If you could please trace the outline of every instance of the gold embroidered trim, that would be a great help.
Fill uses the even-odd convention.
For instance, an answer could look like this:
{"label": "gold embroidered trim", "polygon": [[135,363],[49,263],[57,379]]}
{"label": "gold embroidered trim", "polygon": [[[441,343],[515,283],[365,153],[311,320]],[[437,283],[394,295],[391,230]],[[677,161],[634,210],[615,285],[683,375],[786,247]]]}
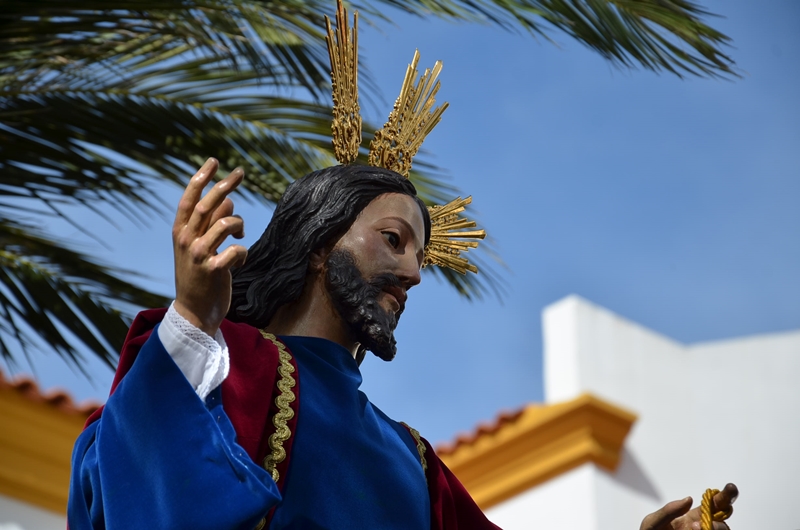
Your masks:
{"label": "gold embroidered trim", "polygon": [[297,385],[293,375],[295,369],[291,363],[292,356],[286,349],[284,344],[277,340],[275,336],[264,331],[260,330],[263,337],[272,342],[279,350],[279,362],[278,371],[280,378],[277,384],[280,394],[274,399],[279,411],[272,420],[276,430],[270,437],[268,441],[271,453],[266,456],[263,462],[263,466],[272,476],[273,480],[277,483],[280,477],[277,466],[286,459],[286,452],[283,443],[291,436],[291,432],[287,425],[288,421],[293,418],[294,412],[290,405],[296,398],[292,388]]}
{"label": "gold embroidered trim", "polygon": [[420,462],[424,473],[427,471],[427,462],[425,457],[426,447],[424,443],[422,442],[420,433],[415,429],[410,426],[404,422],[400,422],[400,424],[407,428],[416,442],[417,450],[420,458]]}

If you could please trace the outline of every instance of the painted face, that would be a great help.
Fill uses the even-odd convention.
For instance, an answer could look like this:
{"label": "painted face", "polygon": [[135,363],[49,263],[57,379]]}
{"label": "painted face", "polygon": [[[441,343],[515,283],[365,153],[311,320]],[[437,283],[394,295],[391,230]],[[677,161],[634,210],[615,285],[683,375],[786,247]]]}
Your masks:
{"label": "painted face", "polygon": [[424,247],[424,225],[418,202],[406,195],[393,193],[379,196],[364,209],[345,235],[341,237],[328,257],[326,279],[329,293],[340,315],[350,327],[357,341],[384,360],[392,360],[396,351],[393,333],[405,305],[408,289],[419,283]]}

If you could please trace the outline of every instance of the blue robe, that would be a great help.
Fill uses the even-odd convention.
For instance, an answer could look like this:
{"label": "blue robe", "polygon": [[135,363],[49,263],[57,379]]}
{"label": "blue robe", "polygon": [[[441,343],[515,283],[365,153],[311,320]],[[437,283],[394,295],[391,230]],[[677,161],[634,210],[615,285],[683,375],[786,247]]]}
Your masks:
{"label": "blue robe", "polygon": [[[301,337],[282,338],[294,356],[303,384],[290,464],[282,496],[271,476],[236,443],[236,431],[222,407],[222,388],[215,389],[203,403],[160,343],[157,333],[152,333],[140,350],[133,365],[111,395],[99,420],[90,424],[75,444],[68,515],[70,530],[128,528],[253,529],[272,507],[276,507],[270,528],[344,529],[377,528],[430,528],[430,501],[415,442],[406,430],[373,406],[358,388],[362,380],[354,359],[344,348],[324,339]],[[271,399],[272,388],[264,389],[265,399]]]}

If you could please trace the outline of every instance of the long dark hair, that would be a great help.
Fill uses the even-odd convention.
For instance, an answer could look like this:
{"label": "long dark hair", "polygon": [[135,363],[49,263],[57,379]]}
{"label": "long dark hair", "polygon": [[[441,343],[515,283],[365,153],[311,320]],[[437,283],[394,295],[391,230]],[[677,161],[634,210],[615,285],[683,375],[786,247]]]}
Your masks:
{"label": "long dark hair", "polygon": [[246,264],[233,271],[232,300],[228,318],[260,328],[267,326],[278,308],[297,299],[303,291],[311,253],[337,240],[346,233],[359,214],[372,200],[385,193],[401,193],[413,197],[418,203],[422,212],[425,228],[425,244],[430,240],[430,220],[427,209],[416,195],[416,190],[411,181],[392,171],[371,166],[350,165],[330,167],[311,173],[292,183],[279,201],[271,220],[261,237],[249,250]]}

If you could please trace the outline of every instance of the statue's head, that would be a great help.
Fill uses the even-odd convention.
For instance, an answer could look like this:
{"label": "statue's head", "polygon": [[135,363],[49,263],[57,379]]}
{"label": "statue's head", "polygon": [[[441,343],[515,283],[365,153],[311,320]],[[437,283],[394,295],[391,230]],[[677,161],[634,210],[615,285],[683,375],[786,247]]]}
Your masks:
{"label": "statue's head", "polygon": [[346,323],[357,342],[383,359],[390,360],[395,354],[393,332],[405,303],[405,291],[418,282],[424,247],[429,242],[431,225],[427,208],[417,196],[414,186],[404,177],[392,171],[372,166],[347,165],[331,167],[311,173],[290,185],[279,202],[269,224],[260,239],[250,248],[245,265],[234,271],[231,309],[228,318],[260,328],[267,327],[280,308],[295,301],[302,295],[308,281],[314,274],[322,274],[327,291],[340,318]]}

